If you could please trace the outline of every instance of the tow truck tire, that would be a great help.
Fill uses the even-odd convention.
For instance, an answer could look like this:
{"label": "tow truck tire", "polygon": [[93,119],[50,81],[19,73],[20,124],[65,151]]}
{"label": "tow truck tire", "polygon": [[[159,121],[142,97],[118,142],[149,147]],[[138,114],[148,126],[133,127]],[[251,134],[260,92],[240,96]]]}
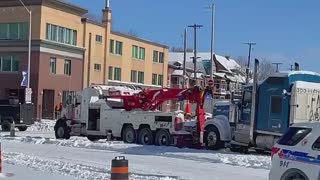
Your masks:
{"label": "tow truck tire", "polygon": [[162,130],[157,131],[155,138],[155,145],[160,146],[169,146],[170,144],[171,139],[170,136],[169,132],[166,130],[162,129]]}
{"label": "tow truck tire", "polygon": [[139,144],[146,145],[153,145],[154,141],[154,138],[152,132],[149,128],[143,128],[139,131],[138,142]]}
{"label": "tow truck tire", "polygon": [[55,127],[54,126],[55,134],[56,139],[70,139],[70,129],[67,125],[67,123],[63,120],[61,119],[57,121]]}
{"label": "tow truck tire", "polygon": [[93,136],[89,135],[88,134],[87,139],[93,142],[95,142],[99,140],[100,138],[96,136]]}
{"label": "tow truck tire", "polygon": [[220,136],[219,132],[217,128],[213,126],[206,128],[204,139],[205,139],[205,144],[207,149],[213,150],[217,150],[221,148],[222,146],[222,141],[220,140]]}
{"label": "tow truck tire", "polygon": [[122,138],[125,143],[135,143],[136,141],[136,133],[134,129],[131,125],[128,125],[124,127],[122,134]]}
{"label": "tow truck tire", "polygon": [[5,132],[9,132],[10,130],[10,122],[8,120],[4,120],[1,124],[2,131]]}
{"label": "tow truck tire", "polygon": [[18,130],[21,131],[25,131],[29,128],[26,126],[20,126],[16,128],[20,129]]}

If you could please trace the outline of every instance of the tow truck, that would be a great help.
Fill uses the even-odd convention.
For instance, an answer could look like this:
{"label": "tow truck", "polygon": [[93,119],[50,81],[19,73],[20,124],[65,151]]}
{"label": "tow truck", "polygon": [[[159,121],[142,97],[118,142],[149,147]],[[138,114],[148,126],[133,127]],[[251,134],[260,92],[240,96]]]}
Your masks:
{"label": "tow truck", "polygon": [[[56,123],[54,127],[56,138],[62,138],[67,139],[73,136],[86,136],[89,140],[94,141],[101,139],[120,139],[127,143],[137,143],[147,145],[161,145],[166,146],[170,145],[185,146],[202,147],[206,144],[205,123],[205,113],[203,107],[206,94],[212,95],[212,88],[208,86],[204,88],[197,86],[186,89],[169,89],[171,88],[136,90],[131,88],[101,85],[93,85],[76,94],[74,103],[62,110],[62,116]],[[188,101],[196,104],[195,116],[193,120],[195,126],[188,129],[184,124],[186,121],[182,112],[162,112],[157,110],[164,102],[169,100]]]}

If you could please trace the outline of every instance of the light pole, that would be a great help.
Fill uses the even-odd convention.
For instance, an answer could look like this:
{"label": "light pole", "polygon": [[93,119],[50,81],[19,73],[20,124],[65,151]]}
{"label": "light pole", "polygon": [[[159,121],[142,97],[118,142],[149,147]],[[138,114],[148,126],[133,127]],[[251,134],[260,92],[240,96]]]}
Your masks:
{"label": "light pole", "polygon": [[[31,90],[30,87],[30,68],[31,52],[31,39],[32,23],[32,11],[28,9],[25,5],[22,0],[19,0],[20,2],[29,14],[29,34],[28,51],[28,62],[27,79],[27,89],[30,90]],[[26,101],[26,103],[31,103],[31,91],[29,97],[30,98],[25,97]],[[27,96],[27,93],[26,94]]]}
{"label": "light pole", "polygon": [[208,7],[208,9],[211,9],[211,14],[212,12],[211,17],[211,52],[210,50],[211,56],[210,61],[211,67],[210,78],[212,81],[213,77],[213,63],[214,47],[215,31],[214,32],[215,22],[215,5],[213,1],[211,5],[211,6]]}
{"label": "light pole", "polygon": [[247,43],[243,43],[246,44],[249,46],[248,64],[247,63],[246,74],[246,84],[250,83],[249,82],[249,72],[250,64],[251,54],[252,46],[257,44],[253,42],[249,42]]}

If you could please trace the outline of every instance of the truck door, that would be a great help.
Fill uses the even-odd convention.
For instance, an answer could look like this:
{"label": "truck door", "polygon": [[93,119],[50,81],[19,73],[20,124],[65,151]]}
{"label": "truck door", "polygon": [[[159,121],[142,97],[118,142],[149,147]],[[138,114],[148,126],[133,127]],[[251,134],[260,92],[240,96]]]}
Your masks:
{"label": "truck door", "polygon": [[244,144],[249,144],[250,140],[250,121],[251,113],[252,95],[252,91],[250,90],[245,90],[243,95],[242,102],[240,110],[240,116],[239,123],[236,124],[236,126],[233,139],[235,141]]}

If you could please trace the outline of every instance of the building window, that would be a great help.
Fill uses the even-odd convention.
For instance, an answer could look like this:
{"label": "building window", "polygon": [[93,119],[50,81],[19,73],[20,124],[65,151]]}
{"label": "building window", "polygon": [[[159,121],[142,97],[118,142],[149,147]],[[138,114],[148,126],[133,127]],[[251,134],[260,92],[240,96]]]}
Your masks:
{"label": "building window", "polygon": [[158,51],[153,51],[153,62],[158,62]]}
{"label": "building window", "polygon": [[114,80],[121,81],[121,68],[116,68],[115,66],[114,71]]}
{"label": "building window", "polygon": [[141,47],[139,47],[139,59],[144,60],[145,60],[145,48]]}
{"label": "building window", "polygon": [[96,35],[96,42],[101,43],[102,43],[102,36],[98,35]]}
{"label": "building window", "polygon": [[26,22],[20,22],[18,23],[0,23],[0,40],[24,40],[28,39],[28,30],[29,32],[28,23]]}
{"label": "building window", "polygon": [[51,57],[50,60],[50,73],[52,74],[56,74],[56,58]]}
{"label": "building window", "polygon": [[122,55],[122,42],[118,41],[116,41],[116,45],[115,54],[120,55]]}
{"label": "building window", "polygon": [[101,64],[94,64],[94,70],[97,71],[101,71]]}
{"label": "building window", "polygon": [[157,74],[152,74],[152,85],[157,85]]}
{"label": "building window", "polygon": [[110,44],[109,51],[110,53],[114,54],[115,53],[114,50],[114,40],[110,39],[110,43],[109,46]]}
{"label": "building window", "polygon": [[133,70],[131,70],[131,82],[132,82],[136,83],[137,81],[137,71]]}
{"label": "building window", "polygon": [[77,42],[77,32],[78,31],[67,28],[51,24],[47,23],[46,26],[46,39],[52,41],[58,42],[75,46]]}
{"label": "building window", "polygon": [[158,85],[163,86],[163,75],[158,75]]}
{"label": "building window", "polygon": [[132,48],[132,58],[138,59],[138,46],[133,45]]}
{"label": "building window", "polygon": [[113,67],[111,66],[109,66],[108,73],[108,79],[111,80],[112,80],[113,74]]}
{"label": "building window", "polygon": [[0,59],[0,71],[3,72],[18,72],[19,70],[19,62],[17,56],[1,56]]}
{"label": "building window", "polygon": [[164,63],[164,54],[165,53],[161,52],[159,54],[159,63]]}
{"label": "building window", "polygon": [[64,60],[64,74],[70,76],[71,76],[71,60]]}
{"label": "building window", "polygon": [[140,72],[139,70],[138,75],[138,83],[144,84],[144,72]]}

